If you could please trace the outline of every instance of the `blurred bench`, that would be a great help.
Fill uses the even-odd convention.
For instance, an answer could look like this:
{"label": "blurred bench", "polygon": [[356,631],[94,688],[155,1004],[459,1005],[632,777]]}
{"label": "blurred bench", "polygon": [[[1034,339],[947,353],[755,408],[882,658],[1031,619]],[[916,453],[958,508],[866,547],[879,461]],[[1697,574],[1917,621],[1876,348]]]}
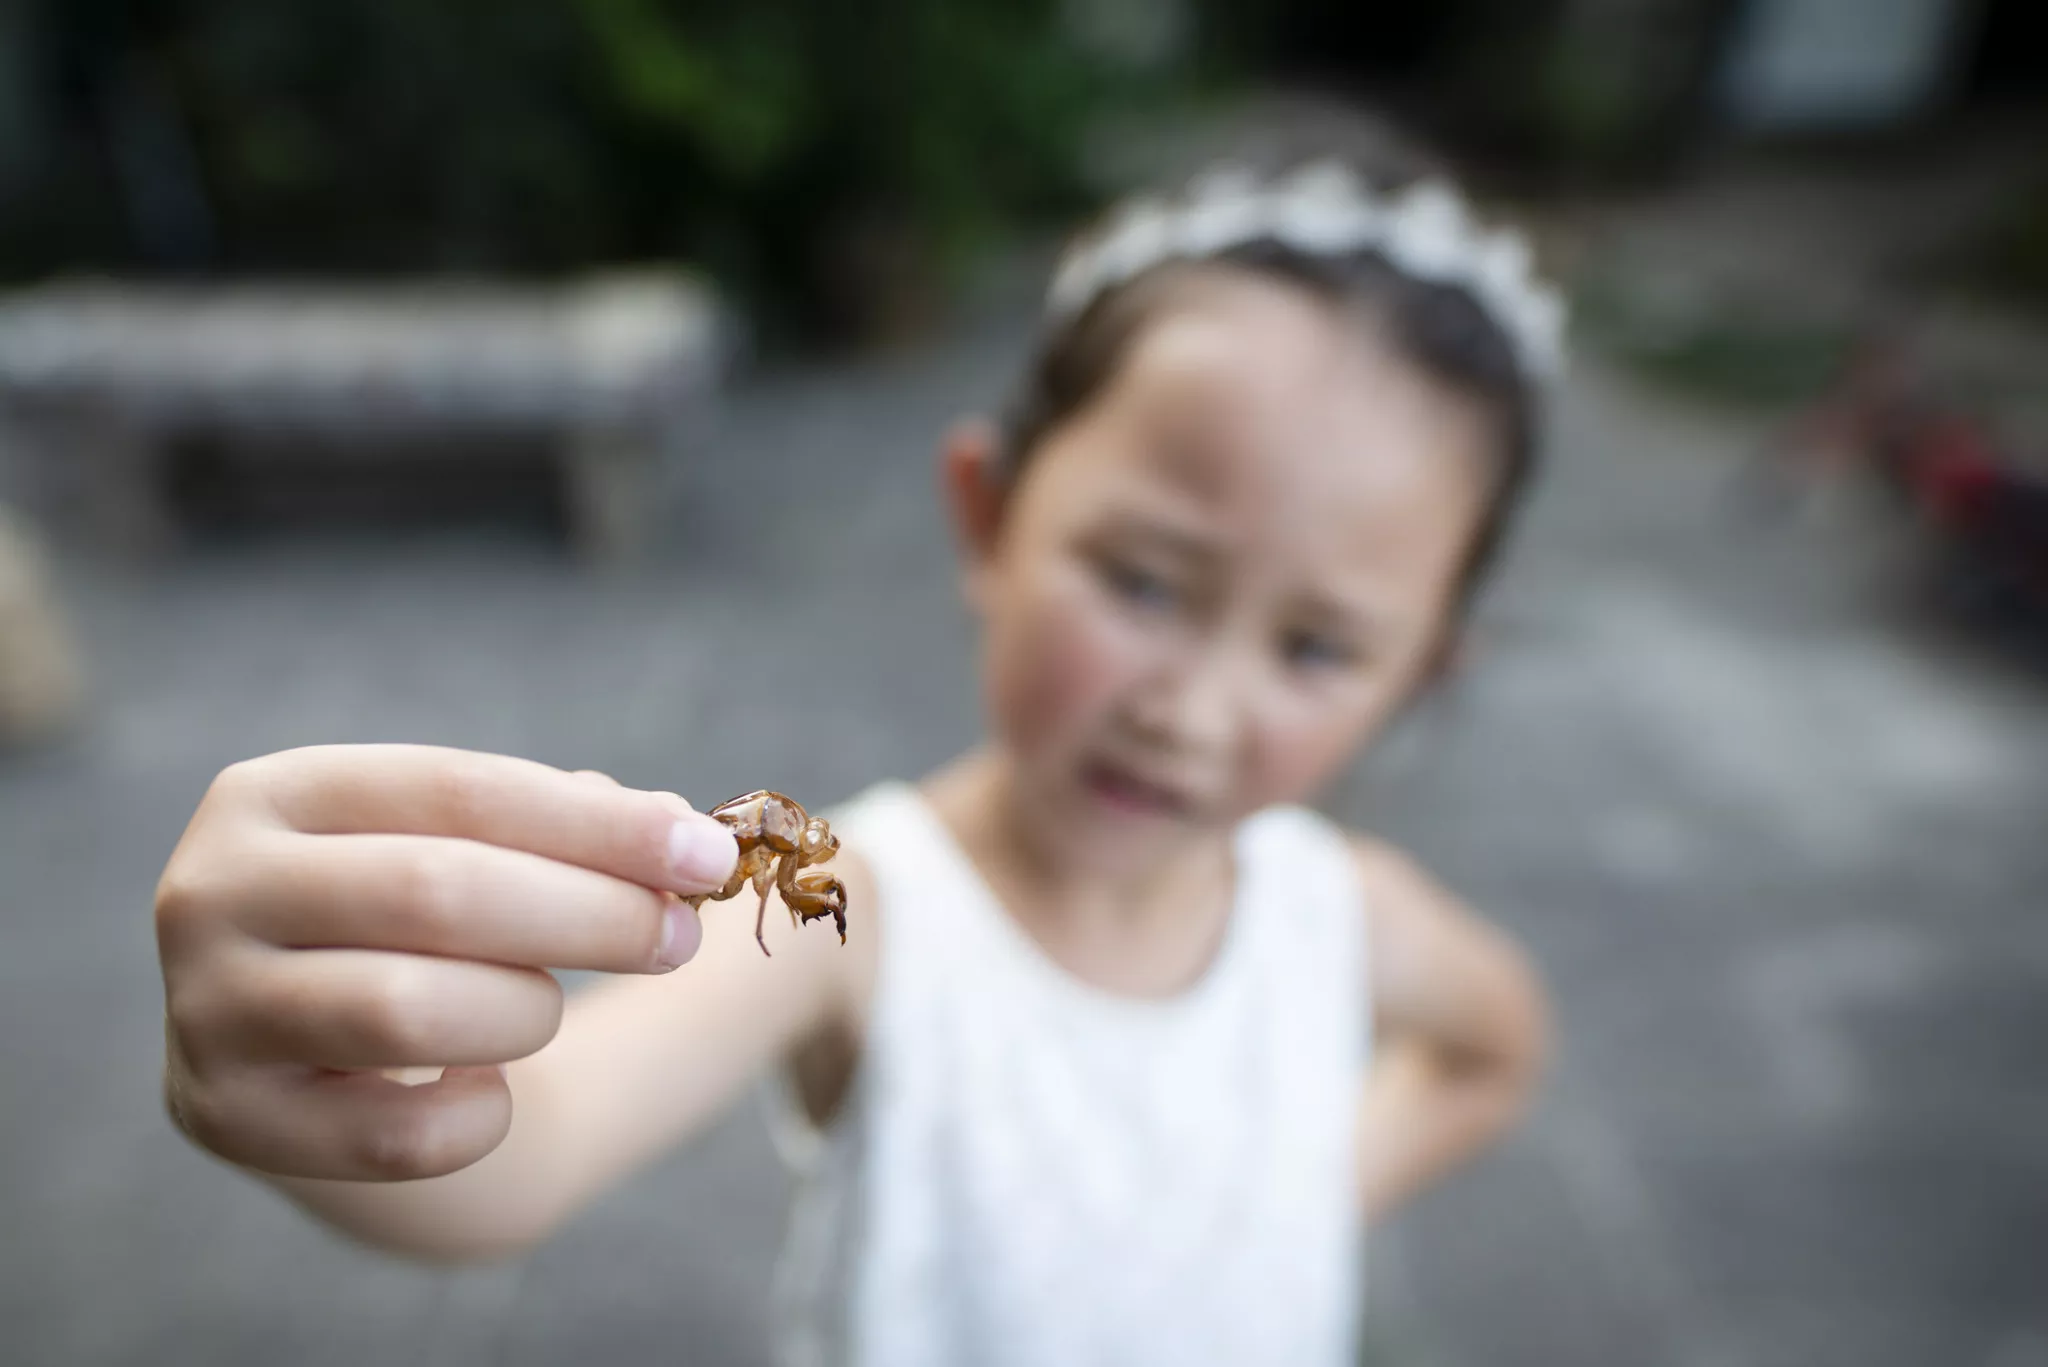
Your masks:
{"label": "blurred bench", "polygon": [[85,681],[83,662],[71,629],[61,609],[48,556],[35,528],[0,504],[0,754],[49,739],[69,727],[83,709]]}
{"label": "blurred bench", "polygon": [[488,453],[496,440],[544,438],[559,467],[572,535],[582,549],[603,559],[629,554],[648,536],[662,454],[716,385],[718,366],[714,313],[707,296],[678,278],[620,276],[552,289],[457,284],[144,286],[119,282],[60,282],[0,299],[0,416],[65,478],[99,542],[120,551],[159,550],[176,537],[165,485],[165,458],[173,440],[192,433],[273,439],[273,450],[288,454],[294,436],[349,450],[441,441]]}

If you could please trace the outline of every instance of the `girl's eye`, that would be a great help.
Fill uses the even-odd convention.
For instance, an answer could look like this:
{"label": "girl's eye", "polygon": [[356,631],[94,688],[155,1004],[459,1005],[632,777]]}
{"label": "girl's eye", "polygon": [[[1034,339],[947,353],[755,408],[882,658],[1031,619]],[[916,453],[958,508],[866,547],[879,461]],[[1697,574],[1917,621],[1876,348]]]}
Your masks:
{"label": "girl's eye", "polygon": [[1289,666],[1305,669],[1339,668],[1356,662],[1359,652],[1348,642],[1326,634],[1307,631],[1288,632],[1282,642],[1282,653]]}
{"label": "girl's eye", "polygon": [[1115,561],[1104,561],[1101,573],[1114,594],[1141,607],[1160,609],[1172,606],[1176,600],[1175,589],[1166,579],[1134,565]]}

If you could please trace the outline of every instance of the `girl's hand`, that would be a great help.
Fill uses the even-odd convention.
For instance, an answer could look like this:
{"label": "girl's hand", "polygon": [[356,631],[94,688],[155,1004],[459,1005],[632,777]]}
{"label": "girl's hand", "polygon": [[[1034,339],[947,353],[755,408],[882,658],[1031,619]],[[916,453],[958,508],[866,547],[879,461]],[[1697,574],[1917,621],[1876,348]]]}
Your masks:
{"label": "girl's hand", "polygon": [[[168,864],[155,894],[155,921],[166,994],[165,1100],[174,1122],[197,1144],[231,1162],[276,1175],[377,1181],[441,1176],[473,1164],[498,1146],[511,1125],[512,1100],[499,1065],[537,1053],[558,1031],[564,997],[549,968],[647,975],[667,972],[693,956],[702,936],[695,912],[670,896],[717,890],[738,857],[732,834],[673,795],[628,790],[597,774],[573,774],[524,760],[428,747],[367,746],[300,749],[234,765],[215,779]],[[403,1067],[442,1070],[437,1080],[409,1086],[384,1074]]]}

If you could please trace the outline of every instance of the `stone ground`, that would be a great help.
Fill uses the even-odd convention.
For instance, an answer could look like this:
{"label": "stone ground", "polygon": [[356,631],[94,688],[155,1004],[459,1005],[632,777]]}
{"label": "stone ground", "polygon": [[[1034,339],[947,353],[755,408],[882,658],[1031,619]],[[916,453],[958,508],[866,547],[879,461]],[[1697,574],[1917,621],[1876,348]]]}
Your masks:
{"label": "stone ground", "polygon": [[[1941,641],[1896,606],[1898,572],[1862,510],[1769,530],[1730,514],[1720,496],[1754,430],[1648,398],[1592,368],[1577,378],[1561,415],[1558,459],[1464,683],[1422,712],[1335,805],[1396,835],[1529,942],[1555,986],[1562,1057],[1529,1125],[1502,1149],[1380,1231],[1371,1272],[1377,1360],[1418,1365],[1664,1363],[1728,1367],[2048,1364],[2048,1114],[2037,1051],[2048,1025],[2048,690],[2008,667]],[[305,742],[404,739],[504,750],[711,800],[764,783],[828,801],[879,775],[916,773],[970,740],[976,711],[929,472],[929,444],[954,407],[991,398],[1022,342],[1014,316],[1000,312],[917,354],[751,382],[673,488],[673,540],[654,564],[617,576],[574,571],[543,535],[458,529],[213,538],[155,572],[72,563],[66,589],[95,671],[95,713],[73,741],[0,764],[0,1356],[9,1363],[757,1363],[784,1185],[756,1114],[745,1109],[601,1205],[523,1265],[458,1273],[423,1271],[355,1250],[184,1145],[157,1108],[160,1000],[147,913],[152,882],[209,776],[235,758]]]}

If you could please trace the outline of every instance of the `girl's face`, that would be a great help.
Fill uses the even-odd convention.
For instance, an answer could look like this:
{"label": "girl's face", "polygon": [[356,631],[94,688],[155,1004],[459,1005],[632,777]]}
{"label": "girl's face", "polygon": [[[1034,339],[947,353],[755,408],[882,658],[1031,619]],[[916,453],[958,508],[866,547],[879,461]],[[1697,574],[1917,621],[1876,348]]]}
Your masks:
{"label": "girl's face", "polygon": [[1384,349],[1367,329],[1282,286],[1217,270],[1145,327],[1094,402],[1051,433],[1007,493],[995,483],[990,440],[963,434],[949,448],[950,495],[970,552],[968,595],[983,619],[985,698],[1034,833],[1068,862],[1103,870],[1135,867],[1268,804],[1309,798],[1382,726],[1433,663],[1448,633],[1459,571],[1482,510],[1488,425],[1469,401]]}

